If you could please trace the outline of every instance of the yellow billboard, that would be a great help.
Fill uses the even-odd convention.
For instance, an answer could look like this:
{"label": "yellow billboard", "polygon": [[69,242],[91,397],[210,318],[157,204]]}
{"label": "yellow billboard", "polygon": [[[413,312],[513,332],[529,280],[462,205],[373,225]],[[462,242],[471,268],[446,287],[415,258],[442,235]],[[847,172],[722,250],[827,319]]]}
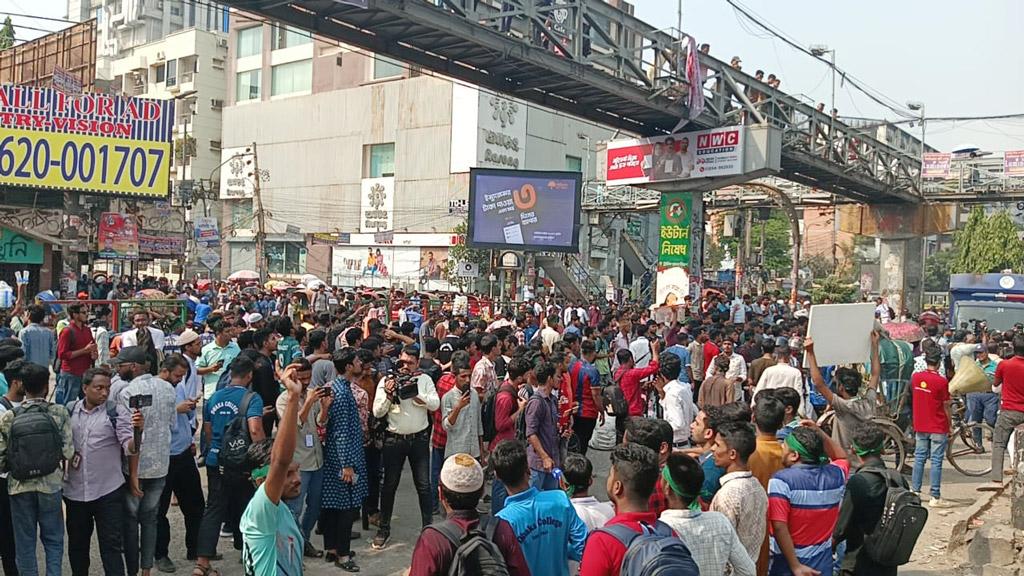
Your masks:
{"label": "yellow billboard", "polygon": [[169,170],[172,159],[171,143],[174,120],[174,101],[89,93],[76,95],[45,88],[17,85],[0,85],[0,184],[104,194],[156,198],[166,197],[169,192]]}

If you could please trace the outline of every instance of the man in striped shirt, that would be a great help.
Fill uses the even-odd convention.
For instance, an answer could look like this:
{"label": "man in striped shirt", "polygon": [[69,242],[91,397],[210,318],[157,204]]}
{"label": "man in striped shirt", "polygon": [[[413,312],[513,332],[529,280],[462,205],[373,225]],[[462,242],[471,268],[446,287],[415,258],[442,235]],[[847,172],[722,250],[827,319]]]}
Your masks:
{"label": "man in striped shirt", "polygon": [[849,463],[842,448],[821,431],[813,421],[806,420],[786,438],[783,444],[783,469],[775,473],[769,481],[768,492],[769,502],[768,515],[771,537],[771,556],[770,575],[817,576],[831,576],[833,572],[832,535],[838,516],[849,472]]}

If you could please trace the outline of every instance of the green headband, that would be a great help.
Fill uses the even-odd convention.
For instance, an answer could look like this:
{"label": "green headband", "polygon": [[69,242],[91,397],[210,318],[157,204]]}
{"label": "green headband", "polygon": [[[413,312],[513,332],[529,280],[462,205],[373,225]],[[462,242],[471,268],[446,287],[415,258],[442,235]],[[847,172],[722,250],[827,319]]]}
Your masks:
{"label": "green headband", "polygon": [[683,499],[692,501],[688,507],[692,510],[698,510],[700,505],[696,495],[691,495],[684,492],[673,479],[668,466],[667,465],[662,468],[662,479],[670,488],[674,492]]}
{"label": "green headband", "polygon": [[251,477],[254,481],[260,478],[264,478],[269,474],[270,463],[261,467],[254,469],[251,473]]}
{"label": "green headband", "polygon": [[879,455],[882,451],[883,447],[882,445],[872,448],[863,448],[858,445],[855,441],[850,442],[854,451],[857,456],[862,457],[870,455]]}
{"label": "green headband", "polygon": [[827,456],[823,455],[817,458],[813,457],[809,452],[792,433],[786,436],[785,443],[789,448],[798,454],[803,460],[812,462],[816,460],[821,464],[829,463],[829,459]]}

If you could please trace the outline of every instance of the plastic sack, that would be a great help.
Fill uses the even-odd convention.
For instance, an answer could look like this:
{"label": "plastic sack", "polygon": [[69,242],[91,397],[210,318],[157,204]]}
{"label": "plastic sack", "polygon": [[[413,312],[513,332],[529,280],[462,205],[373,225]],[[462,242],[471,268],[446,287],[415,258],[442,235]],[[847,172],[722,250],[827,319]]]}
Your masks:
{"label": "plastic sack", "polygon": [[992,384],[982,369],[973,358],[969,355],[961,358],[953,378],[949,384],[949,390],[950,394],[964,394],[978,392],[990,392]]}
{"label": "plastic sack", "polygon": [[4,281],[0,281],[0,308],[8,309],[14,305],[15,297],[13,289]]}

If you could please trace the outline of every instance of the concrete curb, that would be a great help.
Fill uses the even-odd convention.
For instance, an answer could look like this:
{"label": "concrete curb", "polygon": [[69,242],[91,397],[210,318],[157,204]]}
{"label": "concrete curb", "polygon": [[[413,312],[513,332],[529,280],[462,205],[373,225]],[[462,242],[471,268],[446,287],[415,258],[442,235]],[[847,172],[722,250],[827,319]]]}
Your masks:
{"label": "concrete curb", "polygon": [[973,521],[979,517],[990,508],[996,499],[1003,495],[1009,484],[1004,483],[1000,489],[990,492],[985,492],[966,510],[967,514],[953,525],[950,538],[947,547],[947,554],[952,555],[958,555],[967,544],[966,537],[968,532]]}

